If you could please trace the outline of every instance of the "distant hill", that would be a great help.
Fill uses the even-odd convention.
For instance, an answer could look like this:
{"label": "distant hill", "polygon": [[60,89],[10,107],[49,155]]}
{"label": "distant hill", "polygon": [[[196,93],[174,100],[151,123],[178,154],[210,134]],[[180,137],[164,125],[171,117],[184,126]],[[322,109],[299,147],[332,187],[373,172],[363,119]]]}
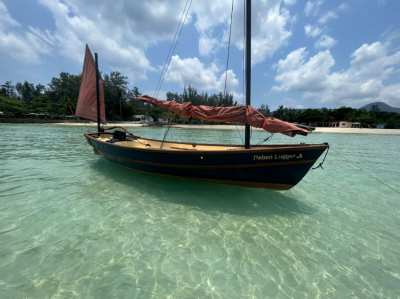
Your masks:
{"label": "distant hill", "polygon": [[368,104],[360,108],[360,110],[364,110],[371,111],[376,110],[382,112],[391,112],[400,113],[400,108],[393,107],[389,105],[384,102],[375,102]]}

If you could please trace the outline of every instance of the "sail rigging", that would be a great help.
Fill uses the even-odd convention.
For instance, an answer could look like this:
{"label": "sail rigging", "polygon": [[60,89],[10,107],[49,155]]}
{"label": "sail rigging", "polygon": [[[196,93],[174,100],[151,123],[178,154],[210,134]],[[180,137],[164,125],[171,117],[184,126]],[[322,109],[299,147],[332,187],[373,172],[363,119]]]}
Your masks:
{"label": "sail rigging", "polygon": [[[95,61],[91,52],[88,46],[86,44],[84,63],[82,74],[78,100],[75,115],[80,117],[86,119],[94,121],[98,121],[98,117],[101,123],[106,123],[104,96],[104,81],[99,77],[98,81],[96,80],[96,76],[99,76]],[[99,105],[97,105],[97,94],[99,97]],[[98,82],[98,89],[96,86],[96,82]],[[98,116],[98,110],[100,111]]]}
{"label": "sail rigging", "polygon": [[[170,125],[162,140],[144,138],[128,132],[124,129],[111,132],[114,128],[104,129],[100,128],[100,119],[105,122],[103,82],[100,78],[97,65],[97,53],[94,60],[88,47],[86,47],[85,62],[82,78],[82,82],[76,114],[87,119],[98,120],[98,127],[97,132],[84,134],[87,140],[97,154],[103,155],[105,158],[135,170],[180,177],[215,181],[219,183],[284,190],[293,187],[302,179],[324,151],[329,148],[329,144],[297,144],[253,145],[250,149],[250,126],[260,128],[272,133],[280,133],[290,136],[309,134],[308,128],[271,117],[267,117],[252,107],[250,102],[251,94],[251,0],[244,0],[245,4],[245,91],[246,104],[241,106],[217,107],[202,105],[196,106],[189,102],[163,101],[156,97],[142,96],[135,99],[167,109],[180,116],[213,122],[245,125],[245,145],[207,144],[188,142],[176,142],[164,141]],[[192,0],[187,0],[176,35],[177,40],[187,16]],[[159,79],[158,93],[169,64],[168,60]],[[176,41],[168,56],[175,51]],[[227,66],[229,66],[229,56]]]}
{"label": "sail rigging", "polygon": [[180,116],[187,118],[192,118],[205,121],[241,124],[247,124],[252,127],[261,128],[271,133],[281,133],[289,136],[302,135],[307,135],[309,131],[294,124],[271,117],[266,117],[250,105],[242,106],[216,107],[211,106],[201,105],[196,106],[189,102],[179,103],[173,100],[169,101],[164,101],[148,96],[142,96],[136,98],[136,99],[168,110]]}

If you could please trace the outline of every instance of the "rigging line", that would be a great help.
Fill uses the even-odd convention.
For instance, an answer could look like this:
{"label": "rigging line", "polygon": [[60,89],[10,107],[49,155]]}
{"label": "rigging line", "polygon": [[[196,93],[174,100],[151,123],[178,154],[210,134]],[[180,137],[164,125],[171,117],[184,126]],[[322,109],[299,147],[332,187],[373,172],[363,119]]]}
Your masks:
{"label": "rigging line", "polygon": [[229,36],[227,46],[227,56],[225,72],[224,92],[225,98],[227,95],[227,81],[229,64],[230,54],[231,35],[232,31],[232,24],[234,8],[234,0],[232,0],[230,17],[229,34]]}
{"label": "rigging line", "polygon": [[[155,95],[156,99],[157,98],[161,89],[166,74],[167,74],[171,61],[172,56],[174,53],[176,49],[178,42],[180,36],[184,25],[186,21],[192,2],[192,0],[187,0],[186,2],[183,10],[180,17],[180,21],[178,24],[177,29],[175,33],[173,42],[171,46],[168,54],[167,59],[164,65],[163,70],[161,73]],[[163,144],[166,139],[169,132],[172,124],[170,121],[170,117],[168,117],[168,124],[167,129],[164,134],[162,143],[161,144],[160,148],[162,148]]]}
{"label": "rigging line", "polygon": [[[241,103],[239,104],[244,105],[244,101],[245,89],[245,51],[246,45],[245,41],[246,23],[245,17],[246,5],[246,0],[243,0],[243,11],[242,9],[243,15],[243,36],[242,45],[243,49],[242,54],[242,90],[243,98]],[[241,132],[241,130],[239,130],[239,132],[242,142],[244,142],[244,138]]]}
{"label": "rigging line", "polygon": [[[245,93],[245,39],[246,23],[245,16],[246,6],[246,2],[247,1],[243,0],[243,11],[242,9],[243,15],[243,36],[242,45],[243,49],[242,54],[242,94],[244,95]],[[242,142],[243,143],[244,142],[244,138],[242,134],[242,129],[237,125],[235,125],[235,127],[239,135]],[[240,105],[244,106],[244,96],[243,98],[241,103],[240,101]]]}
{"label": "rigging line", "polygon": [[[229,35],[227,45],[227,55],[225,71],[224,93],[224,96],[227,97],[227,86],[228,72],[230,57],[230,50],[232,31],[233,16],[234,10],[234,6],[235,2],[236,1],[232,0],[231,5],[230,19],[229,28]],[[240,141],[243,142],[243,137],[239,128],[235,123],[235,130],[238,135]]]}
{"label": "rigging line", "polygon": [[187,2],[186,0],[185,5],[179,17],[179,21],[176,28],[172,41],[172,42],[167,55],[165,61],[163,65],[162,71],[160,72],[160,76],[155,89],[155,95],[157,98],[158,92],[158,88],[161,83],[162,78],[165,72],[165,69],[168,61],[169,61],[173,46],[176,41],[179,30],[182,23],[183,17],[185,13],[187,7],[188,1]]}
{"label": "rigging line", "polygon": [[184,10],[182,13],[182,17],[178,26],[176,36],[171,48],[170,47],[169,57],[167,57],[167,60],[165,66],[164,72],[162,72],[157,89],[156,93],[156,97],[158,97],[159,92],[162,86],[164,80],[169,68],[171,61],[172,55],[173,55],[175,51],[183,28],[187,18],[192,2],[192,0],[187,0],[185,5]]}

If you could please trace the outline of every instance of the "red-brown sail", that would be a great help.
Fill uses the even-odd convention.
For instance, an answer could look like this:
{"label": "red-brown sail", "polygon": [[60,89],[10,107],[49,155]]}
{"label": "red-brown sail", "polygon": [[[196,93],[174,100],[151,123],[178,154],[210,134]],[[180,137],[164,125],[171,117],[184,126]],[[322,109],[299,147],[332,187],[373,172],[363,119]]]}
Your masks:
{"label": "red-brown sail", "polygon": [[[84,62],[80,88],[78,100],[75,115],[88,120],[97,121],[97,109],[96,86],[96,68],[95,61],[91,52],[88,46],[86,46]],[[103,124],[106,122],[105,112],[104,97],[104,81],[101,79],[99,79],[99,87],[100,109],[100,120]]]}
{"label": "red-brown sail", "polygon": [[173,100],[171,101],[164,101],[148,96],[142,96],[135,99],[169,110],[178,115],[188,118],[192,118],[206,121],[243,124],[248,124],[254,127],[261,128],[271,133],[281,133],[290,136],[295,136],[296,134],[307,135],[309,131],[294,124],[271,117],[266,117],[254,108],[250,106],[211,107],[213,106],[200,105],[196,106],[189,102],[179,103]]}

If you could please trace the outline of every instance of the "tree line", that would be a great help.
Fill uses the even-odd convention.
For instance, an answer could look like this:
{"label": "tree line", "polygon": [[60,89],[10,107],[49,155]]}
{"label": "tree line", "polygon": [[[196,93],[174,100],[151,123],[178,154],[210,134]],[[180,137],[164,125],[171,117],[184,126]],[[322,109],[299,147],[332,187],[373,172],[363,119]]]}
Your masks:
{"label": "tree line", "polygon": [[[80,76],[63,72],[56,77],[53,77],[48,85],[34,84],[26,81],[17,83],[13,85],[11,81],[7,81],[0,85],[0,117],[44,117],[60,119],[70,118],[74,114],[80,86]],[[315,126],[327,126],[331,123],[340,121],[359,122],[362,127],[370,127],[383,126],[387,128],[400,128],[400,114],[383,112],[376,109],[369,111],[345,107],[334,109],[295,109],[282,106],[272,112],[267,105],[263,104],[257,109],[266,116],[272,116],[287,121]],[[170,115],[167,111],[133,100],[134,97],[141,95],[138,87],[129,88],[127,77],[119,72],[113,72],[103,75],[106,111],[106,118],[111,121],[132,120],[135,115],[149,115],[155,120],[172,118],[174,122],[199,122],[194,120],[189,120]],[[191,102],[195,105],[224,106],[233,106],[238,104],[234,99],[233,95],[220,93],[210,94],[203,92],[199,92],[194,88],[188,85],[181,93],[171,92],[166,92],[166,98],[175,100],[179,102]]]}
{"label": "tree line", "polygon": [[[40,84],[35,84],[25,81],[13,85],[11,81],[7,81],[0,85],[0,111],[5,115],[13,117],[26,117],[45,116],[60,119],[73,116],[75,112],[80,85],[80,76],[62,72],[57,77],[53,77],[47,86]],[[168,113],[156,108],[133,99],[141,94],[138,87],[129,88],[128,84],[127,77],[119,72],[112,72],[103,76],[106,114],[106,118],[111,121],[131,120],[135,115],[142,114],[152,116],[155,120],[168,117]],[[236,105],[231,94],[217,93],[219,94],[198,93],[196,89],[189,86],[181,94],[169,92],[166,95],[168,99],[174,99],[180,102],[192,101],[196,105],[202,104],[216,106],[227,106]]]}

